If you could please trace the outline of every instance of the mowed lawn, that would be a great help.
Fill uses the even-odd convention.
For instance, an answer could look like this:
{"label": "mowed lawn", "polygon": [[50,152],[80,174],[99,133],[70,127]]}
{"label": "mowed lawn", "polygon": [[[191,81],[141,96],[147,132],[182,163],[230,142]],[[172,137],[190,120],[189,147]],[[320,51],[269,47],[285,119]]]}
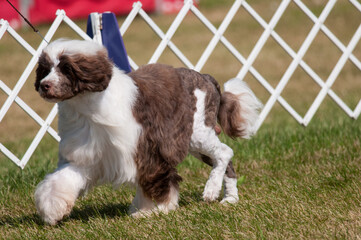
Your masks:
{"label": "mowed lawn", "polygon": [[[46,174],[56,169],[57,155],[57,142],[49,136],[45,137],[23,171],[3,155],[0,156],[0,239],[357,239],[361,238],[361,119],[351,120],[328,96],[306,129],[301,126],[277,103],[256,135],[250,140],[233,140],[221,134],[220,138],[235,150],[233,162],[238,175],[239,203],[232,205],[222,205],[217,202],[206,203],[200,198],[211,168],[188,156],[178,169],[183,181],[180,186],[180,208],[174,212],[138,219],[128,216],[127,211],[135,192],[132,188],[125,187],[115,190],[110,186],[98,187],[77,201],[72,214],[56,226],[45,226],[36,212],[33,195],[36,186]],[[0,142],[13,151],[19,157],[23,155],[39,127],[15,104],[0,125]],[[193,15],[189,13],[172,40],[185,54],[194,65],[213,36]],[[31,56],[18,45],[8,34],[0,40],[0,79],[13,88]],[[139,65],[146,64],[160,41],[141,19],[137,18],[125,34],[124,40],[128,53]],[[238,13],[224,35],[246,58],[264,30],[242,9]],[[327,79],[342,53],[320,32],[303,59],[323,80]],[[300,67],[295,72],[282,95],[302,116],[306,113],[320,89]],[[292,60],[273,40],[269,39],[253,66],[275,87]],[[312,26],[311,21],[292,3],[276,28],[281,37],[297,52]],[[325,23],[346,46],[360,23],[361,14],[346,1],[339,1]],[[349,60],[332,88],[353,110],[361,97],[361,73]],[[219,43],[202,71],[211,74],[221,83],[236,75],[242,65]],[[19,95],[45,119],[52,105],[43,101],[34,91],[33,83],[34,72]],[[200,9],[218,28],[233,1],[222,4],[213,1],[208,4],[201,4]],[[268,22],[280,2],[255,0],[249,3]],[[245,79],[261,100],[266,103],[270,95],[249,73]],[[152,19],[166,32],[175,16],[151,15]],[[28,29],[18,31],[35,49],[39,44],[39,37]],[[177,66],[183,66],[168,48],[158,61]],[[63,23],[55,37],[78,38],[75,34]],[[323,1],[307,1],[307,4],[318,17],[324,5]],[[361,46],[359,42],[353,54],[361,60]],[[43,25],[38,27],[44,35],[50,26]],[[4,103],[6,95],[0,91],[0,105]],[[85,21],[78,21],[79,26],[85,29]],[[125,18],[119,18],[120,25]],[[56,129],[56,122],[51,125]]]}

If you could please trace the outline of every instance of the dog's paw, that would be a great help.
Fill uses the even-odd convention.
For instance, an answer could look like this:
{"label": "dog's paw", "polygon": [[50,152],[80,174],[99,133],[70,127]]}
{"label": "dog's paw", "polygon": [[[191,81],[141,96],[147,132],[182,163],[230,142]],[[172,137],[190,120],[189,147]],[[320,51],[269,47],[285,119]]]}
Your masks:
{"label": "dog's paw", "polygon": [[66,216],[70,214],[73,205],[71,204],[63,198],[56,197],[52,196],[48,196],[48,197],[41,199],[42,200],[37,199],[38,204],[37,205],[37,209],[44,222],[50,225],[55,225],[60,221]]}
{"label": "dog's paw", "polygon": [[203,194],[203,200],[207,202],[209,202],[216,201],[220,194],[220,188],[219,190],[215,188],[208,187],[206,186],[204,191]]}
{"label": "dog's paw", "polygon": [[130,214],[131,217],[136,218],[146,218],[150,216],[156,212],[150,211],[152,210],[145,211],[139,210],[141,211],[134,212]]}
{"label": "dog's paw", "polygon": [[220,203],[223,204],[233,204],[238,202],[239,201],[239,197],[237,196],[227,196],[223,198]]}
{"label": "dog's paw", "polygon": [[210,177],[205,186],[205,188],[203,192],[203,200],[207,202],[209,202],[216,201],[218,198],[220,194],[222,187],[222,181],[220,180],[215,179],[211,177]]}
{"label": "dog's paw", "polygon": [[74,204],[75,198],[72,194],[67,194],[63,192],[59,192],[55,191],[54,183],[50,181],[42,181],[38,186],[35,193],[35,202],[37,210],[44,222],[50,225],[54,225],[58,223],[65,216],[69,215],[71,211]]}

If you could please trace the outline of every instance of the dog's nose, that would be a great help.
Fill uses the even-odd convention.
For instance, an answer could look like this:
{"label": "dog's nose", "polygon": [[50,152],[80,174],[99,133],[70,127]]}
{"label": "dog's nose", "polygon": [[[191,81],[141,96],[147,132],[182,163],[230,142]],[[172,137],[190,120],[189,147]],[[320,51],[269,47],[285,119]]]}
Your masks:
{"label": "dog's nose", "polygon": [[49,90],[52,86],[52,84],[50,82],[46,81],[47,82],[42,82],[40,85],[41,90],[44,92],[44,93],[49,91]]}

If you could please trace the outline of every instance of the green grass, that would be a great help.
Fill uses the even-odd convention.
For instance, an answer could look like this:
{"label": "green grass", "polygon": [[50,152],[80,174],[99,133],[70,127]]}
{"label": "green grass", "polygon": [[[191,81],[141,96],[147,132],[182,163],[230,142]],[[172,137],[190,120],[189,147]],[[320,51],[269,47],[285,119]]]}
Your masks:
{"label": "green grass", "polygon": [[5,159],[1,158],[0,197],[0,238],[17,239],[91,239],[95,238],[126,239],[190,239],[293,238],[322,239],[329,238],[354,239],[361,236],[361,171],[360,120],[354,121],[340,116],[327,122],[317,119],[307,128],[291,124],[287,126],[267,124],[263,126],[257,135],[249,141],[234,141],[222,135],[221,139],[235,150],[234,162],[239,179],[240,202],[234,205],[224,206],[218,203],[206,203],[201,200],[201,194],[209,172],[210,168],[190,156],[177,168],[184,180],[181,185],[179,209],[167,215],[154,216],[142,219],[135,219],[127,215],[127,211],[135,191],[125,187],[115,191],[109,186],[97,187],[86,196],[78,200],[71,215],[55,227],[44,225],[36,212],[33,202],[33,193],[37,183],[49,172],[56,168],[57,145],[54,141],[44,140],[27,167],[22,172]]}

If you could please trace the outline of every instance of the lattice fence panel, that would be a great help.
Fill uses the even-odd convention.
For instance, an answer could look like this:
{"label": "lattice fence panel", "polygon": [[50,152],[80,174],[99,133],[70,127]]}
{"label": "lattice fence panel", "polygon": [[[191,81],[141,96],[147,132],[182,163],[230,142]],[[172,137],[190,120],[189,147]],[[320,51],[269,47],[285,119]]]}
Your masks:
{"label": "lattice fence panel", "polygon": [[[143,19],[161,40],[148,62],[156,63],[168,47],[186,67],[201,71],[220,42],[242,66],[236,76],[243,79],[250,73],[269,93],[271,97],[266,101],[257,123],[258,129],[262,124],[277,101],[299,124],[307,126],[319,108],[327,95],[350,117],[357,119],[361,112],[361,98],[353,111],[331,88],[348,60],[361,73],[361,64],[359,58],[352,53],[361,39],[361,19],[356,19],[359,25],[348,44],[344,45],[325,24],[325,22],[335,7],[337,0],[330,0],[326,3],[318,17],[300,0],[282,0],[277,7],[272,17],[267,21],[245,0],[236,0],[229,10],[218,28],[194,5],[192,0],[185,0],[184,5],[172,22],[168,30],[164,32],[142,8],[142,4],[138,1],[133,5],[133,9],[120,27],[120,32],[123,36],[131,26],[137,16]],[[18,34],[13,30],[5,20],[0,20],[0,40],[7,31],[32,57],[26,68],[13,89],[9,88],[4,82],[0,80],[0,89],[8,95],[0,110],[0,124],[13,102],[18,105],[41,127],[21,160],[0,143],[0,151],[23,169],[47,131],[56,141],[60,140],[55,130],[50,126],[57,113],[56,104],[51,110],[47,117],[43,119],[21,99],[18,95],[34,68],[42,50],[52,38],[62,22],[68,24],[82,39],[91,40],[76,24],[67,17],[64,11],[58,10],[55,19],[40,46],[36,50],[32,47]],[[176,32],[188,14],[193,14],[209,31],[213,36],[198,60],[194,63],[180,50],[172,40]],[[300,115],[281,95],[297,68],[301,68],[320,88],[320,90],[304,116]],[[241,9],[249,14],[262,29],[262,33],[247,57],[241,54],[237,49],[225,36],[225,32]],[[327,78],[322,77],[303,59],[319,32],[323,33],[341,53],[336,64]],[[297,51],[292,48],[290,43],[283,39],[275,29],[281,18],[288,10],[290,4],[295,4],[299,9],[312,23],[312,27]],[[256,69],[255,62],[264,49],[265,44],[271,39],[276,42],[291,59],[290,63],[286,68],[277,84],[274,88],[269,80],[260,74],[260,69]],[[348,0],[354,9],[361,13],[361,3],[356,0]],[[129,55],[129,60],[132,68],[137,70],[138,64]]]}

